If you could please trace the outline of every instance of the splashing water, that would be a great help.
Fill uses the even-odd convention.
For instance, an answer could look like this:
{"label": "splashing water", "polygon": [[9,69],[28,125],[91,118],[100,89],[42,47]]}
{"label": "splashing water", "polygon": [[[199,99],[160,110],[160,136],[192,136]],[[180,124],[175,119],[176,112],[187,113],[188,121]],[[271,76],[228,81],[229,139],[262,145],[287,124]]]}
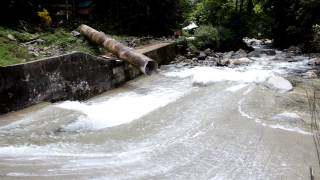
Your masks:
{"label": "splashing water", "polygon": [[[108,93],[84,102],[66,101],[28,112],[9,115],[16,121],[5,126],[0,126],[0,177],[10,178],[59,179],[241,179],[280,179],[284,177],[288,179],[309,178],[306,167],[317,167],[315,154],[309,150],[313,148],[313,142],[309,131],[300,120],[304,118],[280,103],[289,93],[281,94],[260,86],[273,76],[288,76],[297,69],[305,68],[308,57],[296,62],[275,61],[275,56],[263,56],[258,58],[252,58],[253,63],[246,66],[240,66],[235,68],[207,67],[179,68],[164,66],[159,74],[148,77],[142,77]],[[293,119],[289,124],[284,117]]]}

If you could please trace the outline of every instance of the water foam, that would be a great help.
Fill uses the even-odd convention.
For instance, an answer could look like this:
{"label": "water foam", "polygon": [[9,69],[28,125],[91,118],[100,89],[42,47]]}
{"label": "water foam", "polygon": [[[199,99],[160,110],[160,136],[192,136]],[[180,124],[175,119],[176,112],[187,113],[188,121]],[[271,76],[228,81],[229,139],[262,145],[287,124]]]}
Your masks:
{"label": "water foam", "polygon": [[168,75],[166,76],[183,78],[190,77],[192,78],[192,84],[206,85],[217,82],[228,81],[240,82],[245,83],[259,83],[263,82],[267,80],[267,78],[271,77],[273,73],[269,70],[253,69],[249,69],[246,71],[240,71],[237,69],[226,68],[206,67],[196,67],[189,69],[185,69],[181,71],[171,72],[165,74]]}
{"label": "water foam", "polygon": [[21,157],[29,159],[34,159],[34,157],[41,156],[62,156],[69,157],[67,156],[74,157],[72,156],[79,157],[109,157],[110,155],[111,154],[103,153],[92,153],[91,151],[83,152],[79,151],[82,149],[88,149],[92,146],[88,145],[80,144],[70,144],[59,143],[55,144],[48,144],[43,146],[37,145],[28,144],[22,145],[17,145],[0,147],[0,157],[7,157],[7,158],[12,156],[15,157]]}
{"label": "water foam", "polygon": [[236,92],[248,86],[248,84],[240,84],[233,86],[226,89],[226,91],[232,92]]}
{"label": "water foam", "polygon": [[66,126],[65,129],[68,130],[96,130],[120,125],[128,123],[145,115],[149,113],[174,101],[182,96],[188,90],[183,90],[159,87],[153,90],[146,94],[139,94],[134,92],[130,92],[119,94],[108,100],[103,102],[95,103],[90,104],[73,101],[67,101],[57,105],[58,107],[73,110],[78,111],[86,115],[81,117],[76,121]]}
{"label": "water foam", "polygon": [[305,131],[297,127],[288,127],[278,124],[274,125],[269,125],[269,127],[275,129],[279,129],[287,131],[294,132],[306,135],[312,135],[312,133],[308,132]]}

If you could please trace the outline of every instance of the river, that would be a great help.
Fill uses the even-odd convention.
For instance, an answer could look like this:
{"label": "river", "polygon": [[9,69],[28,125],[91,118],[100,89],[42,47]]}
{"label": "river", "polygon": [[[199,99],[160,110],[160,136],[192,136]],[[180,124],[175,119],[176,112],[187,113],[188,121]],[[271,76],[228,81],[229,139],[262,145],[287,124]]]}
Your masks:
{"label": "river", "polygon": [[[285,52],[277,51],[277,55],[256,57],[251,65],[232,68],[224,67],[184,67],[173,65],[162,66],[158,74],[140,77],[127,83],[123,86],[83,102],[68,101],[51,104],[45,103],[0,117],[0,179],[150,179],[206,179],[217,180],[280,179],[310,179],[310,166],[317,178],[320,172],[311,129],[308,103],[305,92],[320,84],[318,79],[307,78],[301,75],[309,70],[308,63],[311,58],[304,56],[292,57],[300,60],[292,62],[276,60],[276,56]],[[265,82],[273,76],[280,76],[289,80],[293,85],[293,90],[289,92],[282,92],[276,89],[269,89]]]}

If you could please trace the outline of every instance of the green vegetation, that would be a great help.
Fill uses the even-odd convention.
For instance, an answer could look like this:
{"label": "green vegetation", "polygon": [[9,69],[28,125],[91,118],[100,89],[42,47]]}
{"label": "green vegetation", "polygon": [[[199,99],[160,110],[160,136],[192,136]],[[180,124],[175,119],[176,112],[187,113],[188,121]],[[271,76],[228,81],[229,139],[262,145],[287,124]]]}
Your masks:
{"label": "green vegetation", "polygon": [[311,47],[314,48],[313,51],[318,52],[320,52],[320,25],[317,24],[312,27],[313,33],[313,37],[312,35],[313,39],[311,41]]}
{"label": "green vegetation", "polygon": [[[57,55],[73,51],[79,51],[88,53],[93,54],[97,54],[101,51],[94,45],[90,44],[87,40],[82,37],[74,37],[70,32],[60,28],[52,32],[41,32],[32,34],[25,32],[21,32],[13,30],[8,28],[0,27],[0,66],[2,66],[19,63],[25,62],[54,55]],[[15,39],[9,39],[8,35],[10,36]]]}
{"label": "green vegetation", "polygon": [[11,40],[8,38],[8,34],[10,34],[14,36],[18,40],[23,40],[29,35],[25,34],[21,33],[21,34],[9,29],[1,28],[0,26],[0,66],[18,63],[26,61],[31,57],[26,48],[19,46],[18,42]]}
{"label": "green vegetation", "polygon": [[[312,0],[261,0],[194,0],[189,2],[192,7],[192,11],[188,15],[187,21],[191,21],[195,22],[201,26],[196,32],[194,36],[199,39],[192,44],[200,48],[211,47],[217,50],[227,50],[241,48],[241,41],[243,37],[267,38],[274,39],[274,46],[282,48],[286,48],[292,45],[298,45],[304,48],[304,51],[315,51],[319,52],[319,31],[316,24],[320,24],[320,1]],[[205,28],[208,32],[203,32]]]}
{"label": "green vegetation", "polygon": [[220,46],[220,38],[218,32],[218,30],[210,25],[204,25],[195,30],[195,35],[196,39],[193,41],[192,42],[193,45],[200,49],[203,49],[207,47],[216,47],[216,48]]}
{"label": "green vegetation", "polygon": [[25,48],[19,47],[17,44],[10,42],[11,41],[0,36],[0,66],[1,66],[18,63],[23,62],[30,58],[30,56]]}
{"label": "green vegetation", "polygon": [[197,38],[193,41],[191,41],[191,45],[192,45],[199,49],[203,50],[207,48],[215,49],[218,50],[220,49],[227,50],[234,46],[231,43],[234,38],[232,32],[228,29],[227,29],[222,26],[213,27],[212,25],[201,25],[200,27],[196,29],[194,33],[194,37]]}
{"label": "green vegetation", "polygon": [[[50,2],[31,0],[24,1],[20,0],[5,0],[0,7],[0,19],[1,25],[9,26],[20,31],[11,30],[0,26],[0,65],[3,65],[22,62],[72,51],[81,51],[96,54],[101,51],[82,37],[75,37],[67,30],[58,27],[74,29],[84,21],[93,27],[110,34],[116,34],[115,39],[126,42],[126,35],[151,35],[156,36],[173,35],[174,31],[178,30],[192,22],[196,22],[200,27],[192,33],[186,33],[178,40],[179,44],[188,44],[191,48],[204,49],[209,47],[218,51],[226,51],[246,48],[241,40],[245,37],[264,38],[273,39],[275,47],[286,48],[292,45],[301,46],[305,52],[320,52],[320,12],[320,0],[314,0],[199,0],[116,0],[95,0],[94,10],[90,15],[79,19],[75,18],[62,25],[56,16],[52,18],[52,26],[41,24],[41,19],[37,14],[40,10],[39,5],[47,6]],[[195,41],[188,42],[186,38],[192,36],[196,37]],[[28,45],[24,43],[37,39],[42,40]],[[51,18],[55,13],[48,9]],[[8,39],[9,34],[17,40]],[[22,29],[33,33],[22,32]],[[21,25],[21,20],[25,21],[24,25]]]}
{"label": "green vegetation", "polygon": [[90,22],[93,27],[98,27],[105,32],[112,32],[115,34],[142,35],[150,35],[157,36],[168,35],[172,35],[172,31],[179,29],[191,9],[191,7],[188,0],[116,0],[100,0],[96,2],[96,12],[94,15],[94,20]]}
{"label": "green vegetation", "polygon": [[[271,20],[263,11],[261,3],[249,1],[217,0],[198,0],[190,2],[193,7],[193,11],[189,15],[187,21],[191,22],[195,22],[200,25],[200,29],[196,30],[194,35],[197,40],[191,43],[195,46],[201,49],[208,47],[216,50],[225,51],[234,50],[240,48],[247,48],[242,41],[243,37],[249,36],[252,37],[261,37],[266,36],[271,32],[268,28],[269,23]],[[260,32],[266,32],[263,34]]]}
{"label": "green vegetation", "polygon": [[314,35],[312,27],[317,24],[320,24],[320,15],[319,11],[320,7],[320,1],[316,0],[294,0],[296,1],[288,0],[283,0],[279,1],[273,0],[269,0],[264,3],[264,10],[274,22],[269,25],[272,27],[272,31],[271,38],[273,38],[276,46],[281,48],[285,48],[291,45],[299,45],[303,46],[305,51],[311,51],[315,49],[310,42],[314,39],[313,35]]}
{"label": "green vegetation", "polygon": [[70,32],[65,30],[61,28],[57,28],[54,32],[48,32],[40,33],[39,36],[40,39],[44,40],[44,43],[39,46],[45,47],[49,47],[58,49],[63,52],[78,51],[84,52],[92,54],[96,54],[99,53],[99,49],[95,46],[91,44],[85,39],[82,37],[74,37]]}

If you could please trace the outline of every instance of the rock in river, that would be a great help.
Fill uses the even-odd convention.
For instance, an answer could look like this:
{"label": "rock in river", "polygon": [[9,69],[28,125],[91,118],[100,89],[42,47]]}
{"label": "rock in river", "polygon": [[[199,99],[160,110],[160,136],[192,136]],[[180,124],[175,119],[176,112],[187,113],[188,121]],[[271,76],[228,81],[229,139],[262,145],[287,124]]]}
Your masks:
{"label": "rock in river", "polygon": [[247,52],[245,50],[241,49],[238,50],[238,51],[233,54],[232,58],[238,59],[242,58],[247,57]]}
{"label": "rock in river", "polygon": [[269,78],[268,79],[266,83],[266,87],[268,87],[268,88],[276,90],[280,92],[287,92],[292,90],[293,88],[292,84],[286,79],[282,77],[278,76],[273,76]]}
{"label": "rock in river", "polygon": [[207,56],[204,52],[200,52],[200,54],[198,56],[198,60],[205,60]]}

